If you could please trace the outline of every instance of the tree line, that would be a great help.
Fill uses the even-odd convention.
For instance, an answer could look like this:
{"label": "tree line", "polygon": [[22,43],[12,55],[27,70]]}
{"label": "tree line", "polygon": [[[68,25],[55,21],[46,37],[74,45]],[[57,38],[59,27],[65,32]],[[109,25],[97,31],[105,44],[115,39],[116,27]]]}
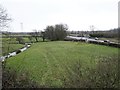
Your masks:
{"label": "tree line", "polygon": [[120,34],[120,28],[114,28],[116,29],[112,29],[107,31],[93,31],[95,32],[88,34],[92,37],[98,37],[111,38],[118,38]]}
{"label": "tree line", "polygon": [[120,28],[113,28],[115,29],[108,30],[104,30],[90,31],[68,31],[68,35],[73,36],[82,37],[86,37],[87,36],[92,37],[105,38],[119,38],[120,36]]}
{"label": "tree line", "polygon": [[[36,42],[39,42],[40,38],[44,39],[43,40],[43,41],[47,40],[47,39],[51,41],[64,40],[64,38],[68,35],[76,35],[77,33],[77,36],[83,36],[98,37],[113,38],[118,38],[120,33],[120,28],[116,28],[108,31],[68,31],[68,27],[67,24],[57,24],[55,25],[48,25],[43,31],[39,31],[35,29],[36,30],[32,30],[34,31],[28,34],[30,35],[28,37],[31,42],[32,42],[32,38],[34,38]],[[10,21],[12,20],[8,15],[5,9],[0,5],[0,32],[3,28],[8,27],[9,20]],[[18,36],[18,38],[16,35],[16,40],[20,42],[18,43],[23,43],[23,38],[22,36]],[[9,33],[5,34],[10,37],[10,34]]]}
{"label": "tree line", "polygon": [[67,24],[58,24],[54,25],[50,25],[45,28],[47,29],[44,29],[44,31],[33,30],[35,31],[29,34],[32,36],[28,38],[33,38],[37,41],[35,42],[39,42],[39,38],[42,38],[44,42],[46,40],[54,41],[61,40],[65,40],[63,39],[67,36],[67,32],[68,28]]}

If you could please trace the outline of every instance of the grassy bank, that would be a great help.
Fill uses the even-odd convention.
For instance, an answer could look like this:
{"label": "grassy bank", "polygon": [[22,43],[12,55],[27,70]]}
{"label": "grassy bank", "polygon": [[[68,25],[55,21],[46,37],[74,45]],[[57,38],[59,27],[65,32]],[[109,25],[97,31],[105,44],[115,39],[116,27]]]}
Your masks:
{"label": "grassy bank", "polygon": [[0,54],[5,55],[9,53],[19,49],[25,46],[22,44],[18,44],[18,43],[15,38],[2,38],[2,53]]}
{"label": "grassy bank", "polygon": [[[19,49],[23,47],[24,47],[24,43],[32,43],[30,42],[35,43],[35,39],[33,38],[31,38],[31,40],[27,37],[22,37],[22,40],[23,44],[20,44],[18,40],[15,38],[14,37],[10,38],[7,37],[5,38],[6,37],[2,38],[2,55],[5,55],[9,53]],[[42,41],[41,37],[39,40],[40,41]]]}
{"label": "grassy bank", "polygon": [[[39,87],[109,87],[112,85],[110,84],[106,85],[106,83],[111,82],[109,83],[114,82],[114,77],[116,78],[118,76],[115,76],[117,73],[117,66],[118,48],[116,48],[105,46],[91,44],[78,42],[76,42],[54,41],[56,42],[41,42],[33,44],[31,48],[30,48],[26,51],[17,55],[17,56],[9,58],[5,63],[6,66],[4,70],[11,72],[13,72],[11,76],[9,77],[15,76],[15,83],[11,83],[13,84],[10,86],[14,86],[19,87],[16,83],[25,82],[27,77],[27,80],[31,82],[35,82],[34,86],[36,83],[38,88]],[[111,78],[106,77],[102,78],[103,77],[99,75],[104,75],[104,73],[109,75],[110,77]],[[113,81],[106,81],[109,79],[113,79]],[[115,80],[115,85],[111,87],[116,87],[116,82]],[[93,85],[92,80],[94,80],[93,82],[96,82]],[[114,67],[111,67],[113,63]],[[98,67],[102,66],[102,69]],[[108,71],[105,71],[106,67]],[[98,81],[103,80],[99,83]],[[102,81],[105,81],[105,85],[103,82]],[[113,62],[111,63],[106,63],[108,62]],[[25,85],[21,85],[21,87],[23,86]],[[110,74],[108,73],[111,72]],[[99,84],[104,84],[102,85]]]}

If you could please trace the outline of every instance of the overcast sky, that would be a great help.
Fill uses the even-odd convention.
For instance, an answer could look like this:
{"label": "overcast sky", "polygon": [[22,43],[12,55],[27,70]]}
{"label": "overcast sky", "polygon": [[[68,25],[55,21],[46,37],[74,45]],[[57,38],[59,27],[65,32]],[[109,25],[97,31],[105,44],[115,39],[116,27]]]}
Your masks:
{"label": "overcast sky", "polygon": [[[13,20],[11,24],[11,30],[9,31],[19,31],[17,32],[24,31],[31,31],[34,29],[41,30],[45,29],[47,25],[53,25],[61,23],[66,24],[69,26],[69,30],[76,30],[83,31],[90,30],[90,25],[94,25],[96,29],[103,30],[107,30],[118,27],[118,1],[120,0],[0,0],[0,4],[6,9],[9,15],[9,16],[13,18]],[[21,30],[21,27],[20,23],[23,23],[23,30]]]}

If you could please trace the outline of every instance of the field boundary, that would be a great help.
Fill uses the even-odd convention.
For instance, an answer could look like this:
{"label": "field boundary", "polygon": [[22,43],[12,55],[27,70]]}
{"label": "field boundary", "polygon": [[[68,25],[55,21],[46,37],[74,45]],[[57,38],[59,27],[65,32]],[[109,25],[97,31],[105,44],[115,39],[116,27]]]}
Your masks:
{"label": "field boundary", "polygon": [[101,45],[104,45],[113,47],[120,48],[120,44],[119,43],[111,42],[106,40],[102,41],[104,40],[97,40],[84,37],[78,37],[68,36],[63,40],[68,41],[74,41],[78,42],[79,41],[89,43]]}
{"label": "field boundary", "polygon": [[28,48],[32,45],[28,44],[26,45],[22,48],[12,52],[4,56],[2,56],[0,57],[0,61],[4,62],[4,60],[13,56],[15,56],[20,53],[28,49]]}

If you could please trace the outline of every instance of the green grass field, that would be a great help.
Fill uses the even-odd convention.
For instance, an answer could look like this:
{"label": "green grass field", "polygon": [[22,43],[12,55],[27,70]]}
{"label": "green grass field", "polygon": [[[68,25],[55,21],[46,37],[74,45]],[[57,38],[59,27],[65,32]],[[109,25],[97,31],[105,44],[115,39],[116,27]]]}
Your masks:
{"label": "green grass field", "polygon": [[[88,73],[86,69],[95,69],[99,61],[105,59],[111,60],[112,57],[118,57],[118,48],[115,48],[106,46],[91,44],[79,42],[53,41],[55,42],[41,42],[33,44],[32,45],[29,49],[21,53],[14,57],[7,59],[5,69],[11,71],[15,70],[15,71],[17,74],[16,78],[19,80],[22,78],[24,78],[27,72],[27,78],[32,81],[37,83],[38,86],[43,87],[69,87],[69,84],[72,88],[72,85],[77,85],[73,82],[71,82],[70,76],[72,76],[72,79],[79,78],[82,76],[81,80],[84,81],[87,76]],[[79,69],[80,71],[82,73],[79,73]]]}

